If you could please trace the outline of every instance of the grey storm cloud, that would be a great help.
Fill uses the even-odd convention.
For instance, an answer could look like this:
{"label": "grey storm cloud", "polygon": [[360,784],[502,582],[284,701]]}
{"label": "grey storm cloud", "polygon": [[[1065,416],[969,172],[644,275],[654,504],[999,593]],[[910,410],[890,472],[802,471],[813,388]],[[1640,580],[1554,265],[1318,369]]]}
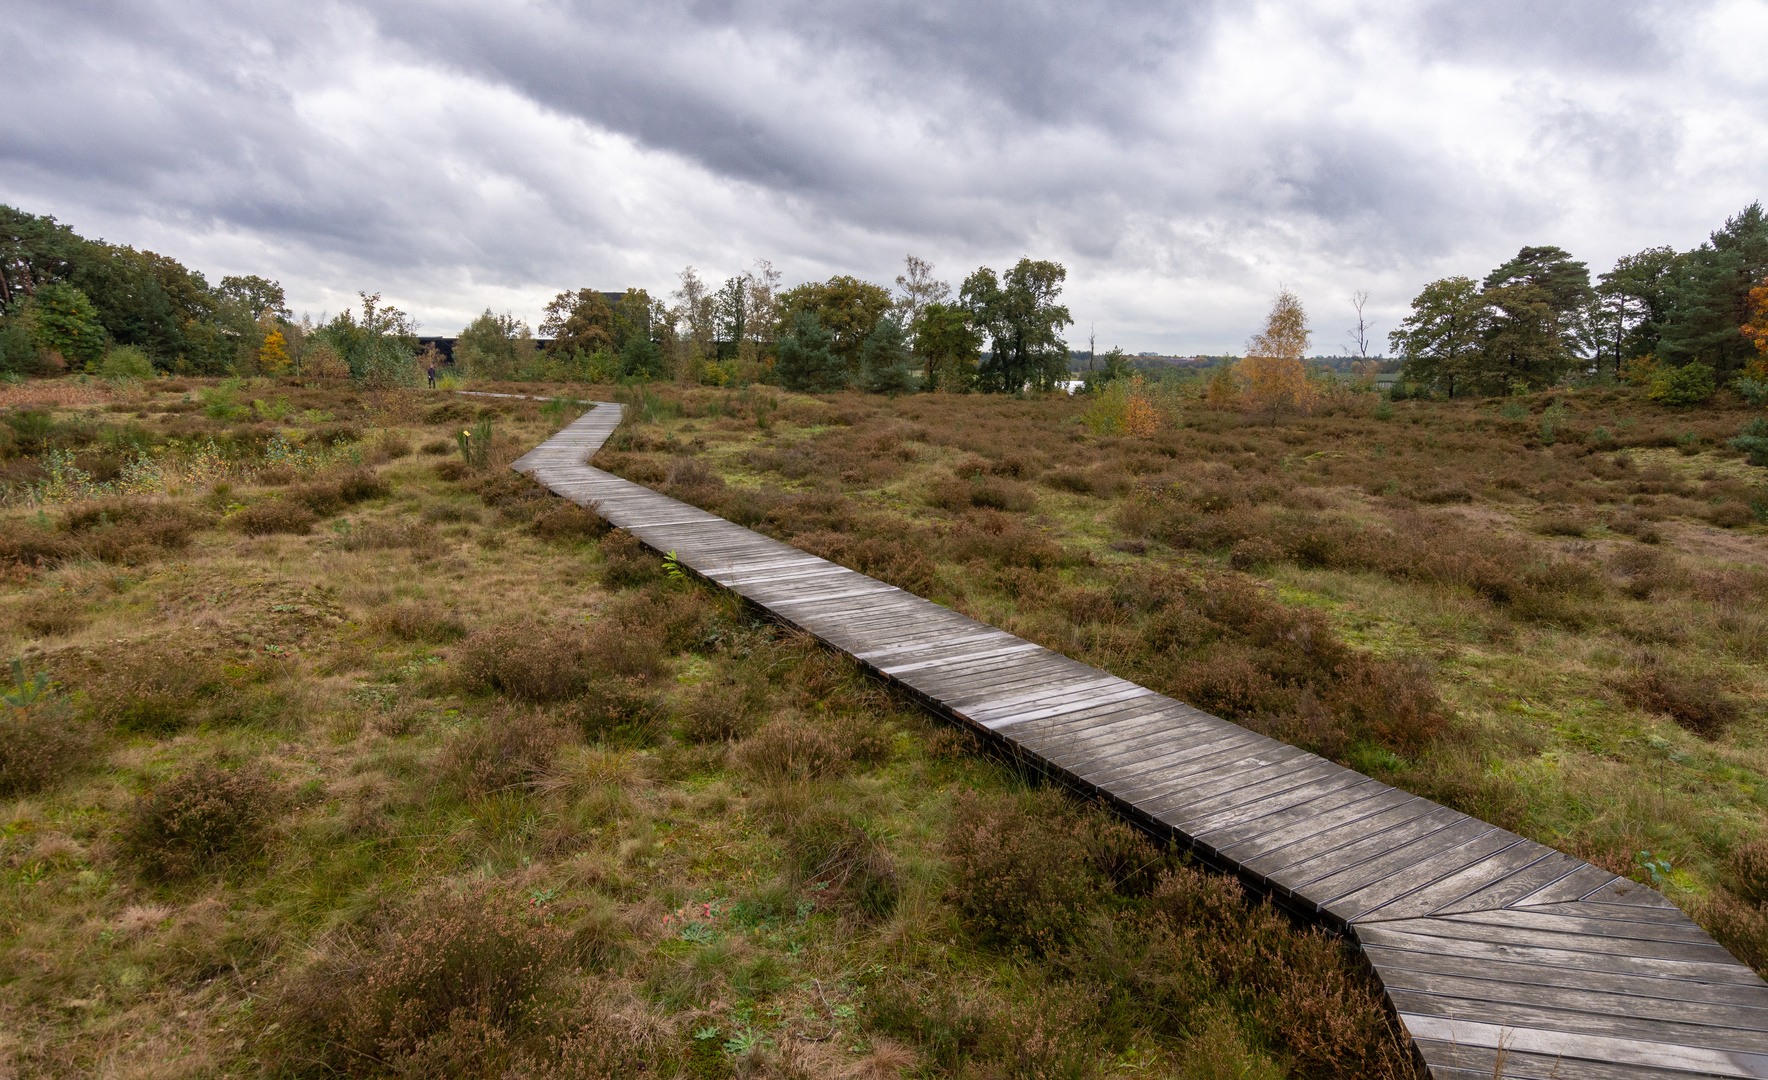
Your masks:
{"label": "grey storm cloud", "polygon": [[1755,196],[1768,148],[1759,120],[1765,77],[1733,45],[1768,30],[1764,3],[1319,2],[1314,4],[798,2],[605,3],[323,2],[300,5],[0,1],[0,51],[11,63],[9,108],[0,117],[0,200],[220,273],[255,272],[282,279],[296,305],[334,310],[361,289],[382,292],[436,330],[451,331],[486,306],[533,318],[553,291],[576,286],[668,288],[686,263],[717,279],[769,258],[794,281],[847,271],[888,284],[906,251],[931,258],[949,278],[1027,254],[1064,261],[1079,332],[1097,323],[1102,343],[1186,351],[1237,349],[1281,282],[1297,289],[1315,312],[1317,348],[1334,349],[1350,291],[1367,288],[1390,325],[1424,281],[1450,272],[1478,275],[1526,243],[1560,243],[1601,269],[1615,256],[1655,243],[1690,245]]}

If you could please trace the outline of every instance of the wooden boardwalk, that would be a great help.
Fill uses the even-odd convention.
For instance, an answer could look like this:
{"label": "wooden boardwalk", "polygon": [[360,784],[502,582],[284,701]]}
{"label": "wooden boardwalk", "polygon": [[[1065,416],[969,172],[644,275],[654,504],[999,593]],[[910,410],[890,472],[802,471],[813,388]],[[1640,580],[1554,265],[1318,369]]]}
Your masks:
{"label": "wooden boardwalk", "polygon": [[611,523],[858,661],[949,718],[985,733],[1080,791],[1109,801],[1134,821],[1289,907],[1344,932],[1361,946],[1434,1078],[1679,1078],[1708,1076],[1768,1078],[1768,986],[1657,892],[1527,839],[1311,755],[585,464],[619,422],[620,407],[604,403],[513,464],[560,495],[593,508]]}

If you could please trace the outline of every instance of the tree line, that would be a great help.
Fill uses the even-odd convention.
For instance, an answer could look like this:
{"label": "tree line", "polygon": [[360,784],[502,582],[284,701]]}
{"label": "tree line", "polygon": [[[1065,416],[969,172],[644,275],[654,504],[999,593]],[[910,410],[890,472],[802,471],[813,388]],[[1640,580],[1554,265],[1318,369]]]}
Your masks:
{"label": "tree line", "polygon": [[1571,375],[1614,377],[1645,388],[1651,397],[1673,404],[1696,404],[1728,384],[1752,397],[1768,392],[1768,222],[1760,203],[1752,203],[1689,252],[1658,246],[1622,258],[1593,282],[1586,264],[1554,246],[1525,247],[1478,282],[1462,275],[1429,282],[1413,301],[1408,317],[1389,336],[1391,349],[1402,358],[1401,377],[1423,391],[1445,397],[1504,394],[1551,386]]}
{"label": "tree line", "polygon": [[346,310],[320,325],[292,318],[280,283],[254,275],[224,276],[216,285],[171,257],[83,237],[56,220],[0,204],[0,377],[49,376],[76,370],[111,376],[147,378],[157,371],[198,375],[276,375],[298,370],[320,377],[350,377],[373,385],[410,385],[418,380],[416,327],[406,314],[374,294],[361,294],[361,311]]}
{"label": "tree line", "polygon": [[629,379],[667,379],[712,385],[769,382],[797,391],[826,392],[850,388],[885,394],[925,390],[1001,392],[1051,388],[1067,378],[1069,351],[1061,332],[1074,321],[1059,299],[1067,271],[1058,263],[1024,258],[1001,274],[985,265],[968,276],[957,289],[935,277],[931,263],[911,255],[892,289],[845,274],[783,289],[780,273],[765,260],[714,287],[689,266],[668,298],[658,300],[639,288],[612,295],[587,288],[561,292],[548,304],[539,328],[544,348],[525,322],[487,310],[462,331],[454,347],[456,363],[468,374],[492,378],[559,378],[601,382]]}

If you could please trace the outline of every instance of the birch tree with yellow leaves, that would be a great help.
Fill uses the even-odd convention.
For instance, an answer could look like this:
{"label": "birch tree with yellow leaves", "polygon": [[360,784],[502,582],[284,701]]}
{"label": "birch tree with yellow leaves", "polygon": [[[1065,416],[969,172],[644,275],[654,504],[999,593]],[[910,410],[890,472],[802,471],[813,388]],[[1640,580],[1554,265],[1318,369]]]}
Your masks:
{"label": "birch tree with yellow leaves", "polygon": [[1269,411],[1273,427],[1279,414],[1287,411],[1306,415],[1318,401],[1318,392],[1308,377],[1305,359],[1311,335],[1302,303],[1289,289],[1283,288],[1275,299],[1264,329],[1248,341],[1246,357],[1237,365],[1245,403],[1255,413]]}

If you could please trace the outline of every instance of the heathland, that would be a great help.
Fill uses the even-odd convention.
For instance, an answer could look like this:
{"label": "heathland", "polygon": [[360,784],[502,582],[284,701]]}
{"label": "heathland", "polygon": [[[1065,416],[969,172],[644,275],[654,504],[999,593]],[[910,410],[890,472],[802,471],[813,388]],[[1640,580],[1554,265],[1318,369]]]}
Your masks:
{"label": "heathland", "polygon": [[[845,661],[768,623],[505,467],[578,411],[569,401],[494,401],[308,379],[34,381],[7,387],[0,632],[14,666],[1,725],[0,1067],[26,1076],[692,1076],[1410,1076],[1411,1066],[1355,953],[1009,765],[859,674]],[[1360,761],[1391,743],[1393,769],[1435,776],[1432,755],[1472,753],[1452,737],[1484,714],[1435,693],[1447,661],[1404,641],[1391,611],[1353,632],[1350,605],[1283,576],[1286,554],[1233,570],[1207,535],[1175,547],[1181,509],[1143,498],[1182,464],[1228,493],[1200,522],[1278,510],[1237,496],[1232,474],[1277,435],[1227,416],[1148,440],[1093,436],[1070,398],[793,396],[757,390],[642,393],[606,464],[1094,661],[1150,680],[1206,636],[1268,700],[1317,725],[1358,678],[1425,711],[1389,736],[1358,733],[1336,751]],[[1747,715],[1707,744],[1664,722],[1665,739],[1704,777],[1718,754],[1750,778]],[[1674,771],[1664,797],[1693,816],[1718,803]],[[1524,669],[1537,625],[1515,617],[1497,648]],[[1702,885],[1718,849],[1680,872]]]}

